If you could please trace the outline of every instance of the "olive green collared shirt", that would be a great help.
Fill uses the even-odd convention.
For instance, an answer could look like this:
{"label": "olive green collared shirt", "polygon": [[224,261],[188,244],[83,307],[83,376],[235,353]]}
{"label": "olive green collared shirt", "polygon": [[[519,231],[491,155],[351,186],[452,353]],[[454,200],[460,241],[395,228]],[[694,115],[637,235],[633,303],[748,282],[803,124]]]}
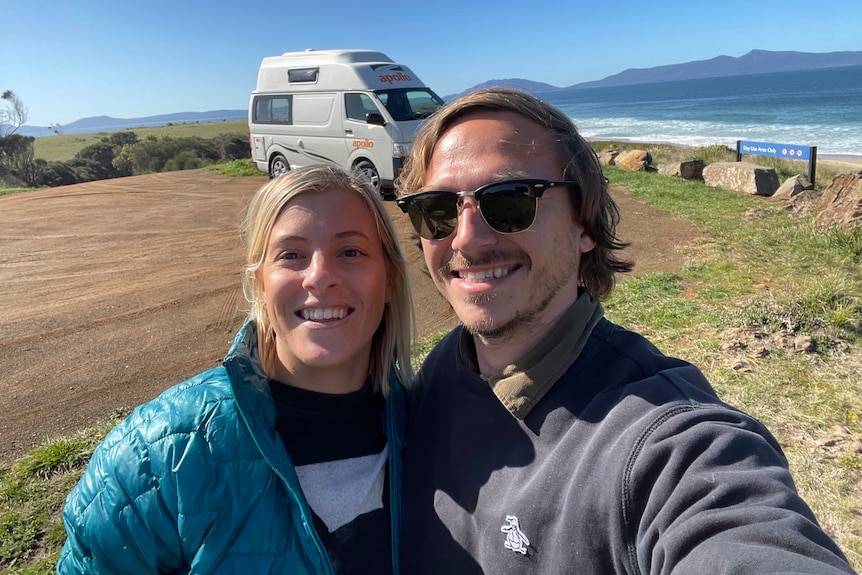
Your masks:
{"label": "olive green collared shirt", "polygon": [[[487,380],[497,398],[516,419],[523,420],[574,362],[584,347],[595,325],[603,316],[603,309],[598,301],[594,299],[583,289],[576,301],[564,312],[555,325],[537,345],[513,363],[506,366],[500,374],[492,376]],[[478,374],[479,370],[474,337],[463,329],[459,345],[462,360]]]}

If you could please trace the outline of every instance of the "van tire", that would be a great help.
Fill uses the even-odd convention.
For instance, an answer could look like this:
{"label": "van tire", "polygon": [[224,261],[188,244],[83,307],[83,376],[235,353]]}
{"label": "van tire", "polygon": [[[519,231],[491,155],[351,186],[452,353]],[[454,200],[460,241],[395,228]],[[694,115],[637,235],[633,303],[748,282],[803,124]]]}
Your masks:
{"label": "van tire", "polygon": [[365,160],[361,160],[354,165],[354,169],[365,175],[372,185],[373,188],[379,195],[381,191],[381,184],[379,172],[372,162]]}
{"label": "van tire", "polygon": [[275,154],[270,162],[269,175],[270,178],[274,178],[288,172],[290,168],[289,164],[284,156],[280,154]]}

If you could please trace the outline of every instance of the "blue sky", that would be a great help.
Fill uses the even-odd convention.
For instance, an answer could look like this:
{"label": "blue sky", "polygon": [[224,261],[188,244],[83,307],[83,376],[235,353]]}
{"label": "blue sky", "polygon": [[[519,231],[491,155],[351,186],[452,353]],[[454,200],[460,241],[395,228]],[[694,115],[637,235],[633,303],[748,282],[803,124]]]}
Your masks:
{"label": "blue sky", "polygon": [[177,112],[246,108],[262,57],[303,49],[364,48],[378,50],[407,66],[442,97],[491,79],[522,78],[564,86],[603,78],[630,68],[642,68],[707,59],[720,55],[739,57],[752,49],[822,52],[862,50],[862,3],[858,0],[830,0],[826,2],[755,0],[709,3],[673,0],[651,4],[626,0],[604,3],[575,0],[534,0],[530,2],[471,0],[420,2],[371,2],[322,0],[260,3],[186,0],[140,2],[79,0],[0,0],[0,90],[12,89],[29,109],[28,125],[67,124],[82,118],[103,115],[130,118]]}

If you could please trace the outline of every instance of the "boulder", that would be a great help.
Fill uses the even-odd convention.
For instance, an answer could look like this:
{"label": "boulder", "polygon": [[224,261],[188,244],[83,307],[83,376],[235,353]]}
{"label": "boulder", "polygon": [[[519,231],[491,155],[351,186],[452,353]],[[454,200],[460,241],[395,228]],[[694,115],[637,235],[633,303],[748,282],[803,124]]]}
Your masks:
{"label": "boulder", "polygon": [[706,163],[702,160],[689,160],[685,161],[658,165],[658,172],[663,175],[674,177],[680,177],[687,180],[694,180],[703,181],[703,170]]}
{"label": "boulder", "polygon": [[814,185],[810,183],[806,176],[796,175],[786,180],[772,196],[776,198],[791,198],[801,193],[806,190],[810,190],[814,188]]}
{"label": "boulder", "polygon": [[821,232],[836,227],[848,230],[862,226],[862,171],[855,173],[841,174],[835,177],[830,184],[822,193],[815,207],[814,223],[816,228]]}
{"label": "boulder", "polygon": [[603,150],[598,154],[599,161],[603,165],[609,165],[613,166],[615,163],[615,158],[619,155],[619,151],[612,148],[607,148]]}
{"label": "boulder", "polygon": [[621,153],[615,157],[614,164],[618,167],[630,171],[648,171],[652,170],[652,158],[649,152],[645,150],[633,149]]}
{"label": "boulder", "polygon": [[733,191],[763,196],[772,196],[779,187],[778,176],[774,169],[747,162],[715,162],[704,167],[703,172],[704,183],[708,186],[721,188]]}

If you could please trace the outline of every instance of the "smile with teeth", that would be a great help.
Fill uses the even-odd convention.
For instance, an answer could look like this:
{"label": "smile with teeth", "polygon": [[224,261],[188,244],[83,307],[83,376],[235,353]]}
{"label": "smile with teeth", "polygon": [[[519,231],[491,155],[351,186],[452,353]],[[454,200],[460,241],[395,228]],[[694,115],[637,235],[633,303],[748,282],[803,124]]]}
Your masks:
{"label": "smile with teeth", "polygon": [[323,309],[319,308],[307,309],[300,310],[299,314],[305,321],[312,320],[317,321],[321,320],[342,319],[348,315],[348,308],[339,307],[337,308],[327,308]]}
{"label": "smile with teeth", "polygon": [[511,270],[508,268],[499,267],[482,271],[461,271],[457,272],[459,278],[471,281],[479,281],[492,278],[499,278],[509,274]]}

